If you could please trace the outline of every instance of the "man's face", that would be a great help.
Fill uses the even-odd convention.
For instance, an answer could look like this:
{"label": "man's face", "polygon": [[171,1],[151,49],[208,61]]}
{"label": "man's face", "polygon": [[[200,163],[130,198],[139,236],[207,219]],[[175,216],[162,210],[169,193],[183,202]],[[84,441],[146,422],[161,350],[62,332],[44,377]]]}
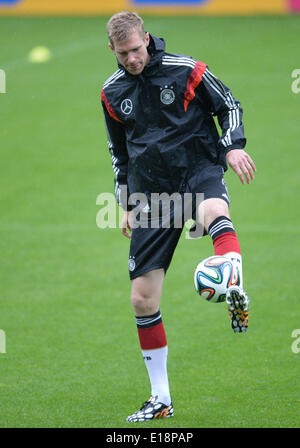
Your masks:
{"label": "man's face", "polygon": [[130,74],[134,75],[138,75],[143,72],[144,67],[148,64],[150,60],[150,56],[147,50],[150,40],[149,33],[146,33],[144,39],[138,31],[134,31],[131,35],[127,40],[123,41],[118,41],[114,42],[114,45],[110,44],[109,45],[111,49],[115,54],[119,62]]}

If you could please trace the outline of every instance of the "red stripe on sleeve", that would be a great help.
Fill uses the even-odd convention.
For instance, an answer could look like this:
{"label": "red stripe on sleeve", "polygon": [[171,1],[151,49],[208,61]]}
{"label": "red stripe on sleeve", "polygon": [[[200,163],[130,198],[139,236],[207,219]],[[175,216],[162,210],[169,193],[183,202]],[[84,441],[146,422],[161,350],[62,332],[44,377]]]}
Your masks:
{"label": "red stripe on sleeve", "polygon": [[187,88],[184,95],[184,108],[186,113],[189,103],[194,99],[195,95],[195,90],[200,83],[202,79],[203,73],[205,72],[207,65],[199,61],[197,61],[192,73],[191,74],[188,79],[187,84]]}
{"label": "red stripe on sleeve", "polygon": [[105,104],[107,110],[110,116],[115,120],[121,123],[123,122],[118,118],[118,117],[114,110],[112,108],[105,94],[103,89],[102,88],[101,95],[101,102],[102,100]]}

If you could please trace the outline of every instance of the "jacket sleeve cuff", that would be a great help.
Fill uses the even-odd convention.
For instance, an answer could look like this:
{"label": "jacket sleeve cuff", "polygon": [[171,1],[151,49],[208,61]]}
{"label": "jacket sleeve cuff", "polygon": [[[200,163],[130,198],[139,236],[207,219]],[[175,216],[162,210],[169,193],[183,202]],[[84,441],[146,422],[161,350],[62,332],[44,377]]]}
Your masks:
{"label": "jacket sleeve cuff", "polygon": [[134,207],[134,206],[128,203],[130,194],[128,190],[128,186],[126,184],[122,184],[119,188],[119,192],[116,199],[119,206],[125,211],[131,211]]}
{"label": "jacket sleeve cuff", "polygon": [[246,139],[242,139],[224,148],[225,154],[226,154],[230,151],[236,149],[244,149],[244,148],[246,145]]}

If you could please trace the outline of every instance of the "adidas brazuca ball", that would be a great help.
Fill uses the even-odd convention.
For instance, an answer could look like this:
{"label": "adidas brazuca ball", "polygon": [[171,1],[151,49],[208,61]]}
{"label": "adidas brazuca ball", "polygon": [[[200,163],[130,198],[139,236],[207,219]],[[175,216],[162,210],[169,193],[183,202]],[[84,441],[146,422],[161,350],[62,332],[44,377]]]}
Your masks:
{"label": "adidas brazuca ball", "polygon": [[230,259],[222,256],[211,256],[200,262],[197,267],[194,274],[194,281],[195,287],[200,296],[206,300],[213,303],[224,302],[226,298],[226,290],[231,286],[240,284],[240,279],[238,270],[235,268]]}

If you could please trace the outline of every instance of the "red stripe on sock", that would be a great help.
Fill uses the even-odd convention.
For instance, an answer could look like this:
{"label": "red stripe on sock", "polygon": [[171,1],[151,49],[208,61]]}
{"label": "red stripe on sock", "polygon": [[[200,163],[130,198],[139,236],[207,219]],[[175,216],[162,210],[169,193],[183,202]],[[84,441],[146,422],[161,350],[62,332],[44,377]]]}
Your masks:
{"label": "red stripe on sock", "polygon": [[167,340],[163,324],[162,322],[158,324],[148,328],[138,328],[138,332],[141,348],[144,350],[158,349],[167,345]]}
{"label": "red stripe on sock", "polygon": [[237,236],[235,232],[226,232],[214,239],[213,242],[214,247],[215,255],[223,255],[229,252],[236,252],[240,254],[241,254],[241,252],[239,242]]}

